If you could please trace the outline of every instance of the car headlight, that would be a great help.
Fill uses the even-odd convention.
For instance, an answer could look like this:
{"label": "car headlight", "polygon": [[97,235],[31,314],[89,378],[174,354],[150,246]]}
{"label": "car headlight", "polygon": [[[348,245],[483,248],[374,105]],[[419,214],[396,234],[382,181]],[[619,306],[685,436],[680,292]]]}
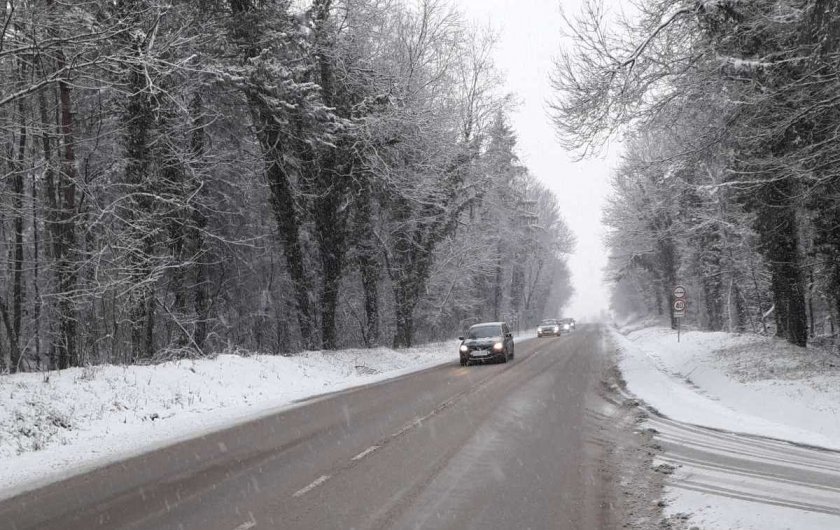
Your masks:
{"label": "car headlight", "polygon": [[566,324],[563,326],[565,327],[563,328],[568,330],[570,326],[568,325],[570,324]]}
{"label": "car headlight", "polygon": [[559,327],[557,326],[555,326],[554,329],[555,332],[559,331]]}
{"label": "car headlight", "polygon": [[468,346],[462,344],[460,347],[460,352],[463,353],[467,353],[469,350]]}
{"label": "car headlight", "polygon": [[494,344],[493,349],[496,351],[500,351],[504,348],[504,344],[502,342],[498,342]]}

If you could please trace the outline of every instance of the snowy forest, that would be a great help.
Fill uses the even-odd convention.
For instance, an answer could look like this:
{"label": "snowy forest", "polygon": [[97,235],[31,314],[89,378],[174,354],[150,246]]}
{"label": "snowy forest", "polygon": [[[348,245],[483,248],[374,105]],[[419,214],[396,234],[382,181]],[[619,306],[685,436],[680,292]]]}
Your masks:
{"label": "snowy forest", "polygon": [[681,284],[688,290],[687,324],[711,330],[747,331],[774,334],[800,346],[837,334],[840,309],[840,163],[840,3],[830,0],[644,0],[634,3],[636,11],[621,14],[610,11],[612,2],[589,0],[584,9],[566,20],[577,44],[558,58],[552,81],[557,97],[552,106],[554,120],[565,146],[583,156],[599,152],[611,141],[621,141],[623,154],[612,180],[613,191],[603,217],[608,228],[609,278],[613,283],[612,307],[618,314],[669,315],[674,285]]}
{"label": "snowy forest", "polygon": [[409,346],[420,341],[449,338],[476,321],[506,319],[515,328],[529,327],[545,315],[555,317],[572,294],[565,258],[575,243],[553,196],[516,157],[516,137],[508,118],[516,103],[491,60],[494,34],[476,28],[444,2],[372,0],[281,0],[99,1],[7,0],[0,9],[0,247],[0,373],[108,363],[140,363],[239,350],[284,354],[302,350],[381,345]]}

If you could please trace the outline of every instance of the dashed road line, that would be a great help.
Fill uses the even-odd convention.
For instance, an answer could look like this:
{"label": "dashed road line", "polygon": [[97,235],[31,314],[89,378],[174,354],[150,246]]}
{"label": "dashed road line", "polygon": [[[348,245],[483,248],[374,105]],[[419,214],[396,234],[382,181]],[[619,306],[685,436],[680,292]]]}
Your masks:
{"label": "dashed road line", "polygon": [[[392,434],[383,442],[386,443],[391,439],[397,438],[413,428],[417,427],[427,420],[453,404],[465,396],[479,389],[490,382],[494,377],[488,377],[477,384],[453,396],[441,403],[431,411],[423,416],[417,417]],[[332,478],[332,475],[322,475],[307,486],[295,492],[292,497],[297,498],[303,496]],[[351,458],[351,461],[358,461],[363,459],[382,447],[382,445],[373,445]],[[523,364],[536,357],[540,350],[535,350],[532,354],[516,364]],[[235,529],[236,530],[246,530],[253,527],[249,526]]]}
{"label": "dashed road line", "polygon": [[[443,410],[451,406],[465,396],[478,390],[495,378],[492,376],[482,380],[473,386],[453,396],[440,404],[431,411],[425,415],[418,417],[406,424],[397,431],[390,435],[391,439],[397,438],[413,428],[417,427],[430,418],[434,416]],[[535,358],[541,351],[536,349],[532,354],[516,364],[521,365]]]}
{"label": "dashed road line", "polygon": [[332,475],[322,475],[314,481],[305,487],[295,492],[292,496],[296,498],[304,495],[321,485],[330,479]]}
{"label": "dashed road line", "polygon": [[252,528],[256,527],[256,522],[252,520],[248,521],[245,522],[236,527],[234,530],[249,530]]}
{"label": "dashed road line", "polygon": [[369,455],[381,447],[381,446],[377,445],[373,445],[355,456],[350,460],[354,461],[357,461],[362,459]]}

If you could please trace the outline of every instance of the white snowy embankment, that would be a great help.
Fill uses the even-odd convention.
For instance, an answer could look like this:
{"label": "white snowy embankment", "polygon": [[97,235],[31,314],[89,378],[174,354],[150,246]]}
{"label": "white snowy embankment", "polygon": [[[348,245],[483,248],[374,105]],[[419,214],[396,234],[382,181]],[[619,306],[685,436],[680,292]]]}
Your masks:
{"label": "white snowy embankment", "polygon": [[279,411],[300,399],[394,377],[425,368],[457,360],[457,341],[401,350],[383,348],[304,353],[289,357],[261,355],[220,355],[212,359],[184,360],[149,366],[103,366],[69,369],[58,372],[17,374],[0,376],[0,499],[64,477],[164,445]]}
{"label": "white snowy embankment", "polygon": [[[667,328],[655,327],[612,333],[621,351],[620,367],[630,391],[666,416],[676,421],[735,432],[762,436],[831,449],[840,449],[840,358],[815,348],[798,348],[778,339],[756,336],[691,331],[683,334],[679,344],[675,332]],[[837,529],[837,516],[764,503],[758,504],[722,495],[713,495],[684,488],[668,488],[669,503],[665,514],[693,513],[692,528],[697,518],[704,529],[789,529],[798,528]],[[677,481],[693,478],[685,475]]]}
{"label": "white snowy embankment", "polygon": [[625,334],[612,333],[622,353],[620,366],[629,390],[667,417],[680,421],[724,430],[768,437],[832,449],[840,450],[840,358],[820,350],[800,348],[777,339],[752,335],[690,331],[682,333],[681,342],[677,343],[676,331],[654,326]]}

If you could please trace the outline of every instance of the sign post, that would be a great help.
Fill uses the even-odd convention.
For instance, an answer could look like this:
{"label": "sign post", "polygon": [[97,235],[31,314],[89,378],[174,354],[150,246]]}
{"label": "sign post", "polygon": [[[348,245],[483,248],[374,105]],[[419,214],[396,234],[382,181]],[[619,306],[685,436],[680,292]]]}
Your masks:
{"label": "sign post", "polygon": [[673,291],[674,302],[672,307],[674,319],[677,321],[677,334],[678,342],[680,342],[681,322],[682,318],[685,316],[686,302],[686,297],[687,291],[683,286],[677,285]]}

